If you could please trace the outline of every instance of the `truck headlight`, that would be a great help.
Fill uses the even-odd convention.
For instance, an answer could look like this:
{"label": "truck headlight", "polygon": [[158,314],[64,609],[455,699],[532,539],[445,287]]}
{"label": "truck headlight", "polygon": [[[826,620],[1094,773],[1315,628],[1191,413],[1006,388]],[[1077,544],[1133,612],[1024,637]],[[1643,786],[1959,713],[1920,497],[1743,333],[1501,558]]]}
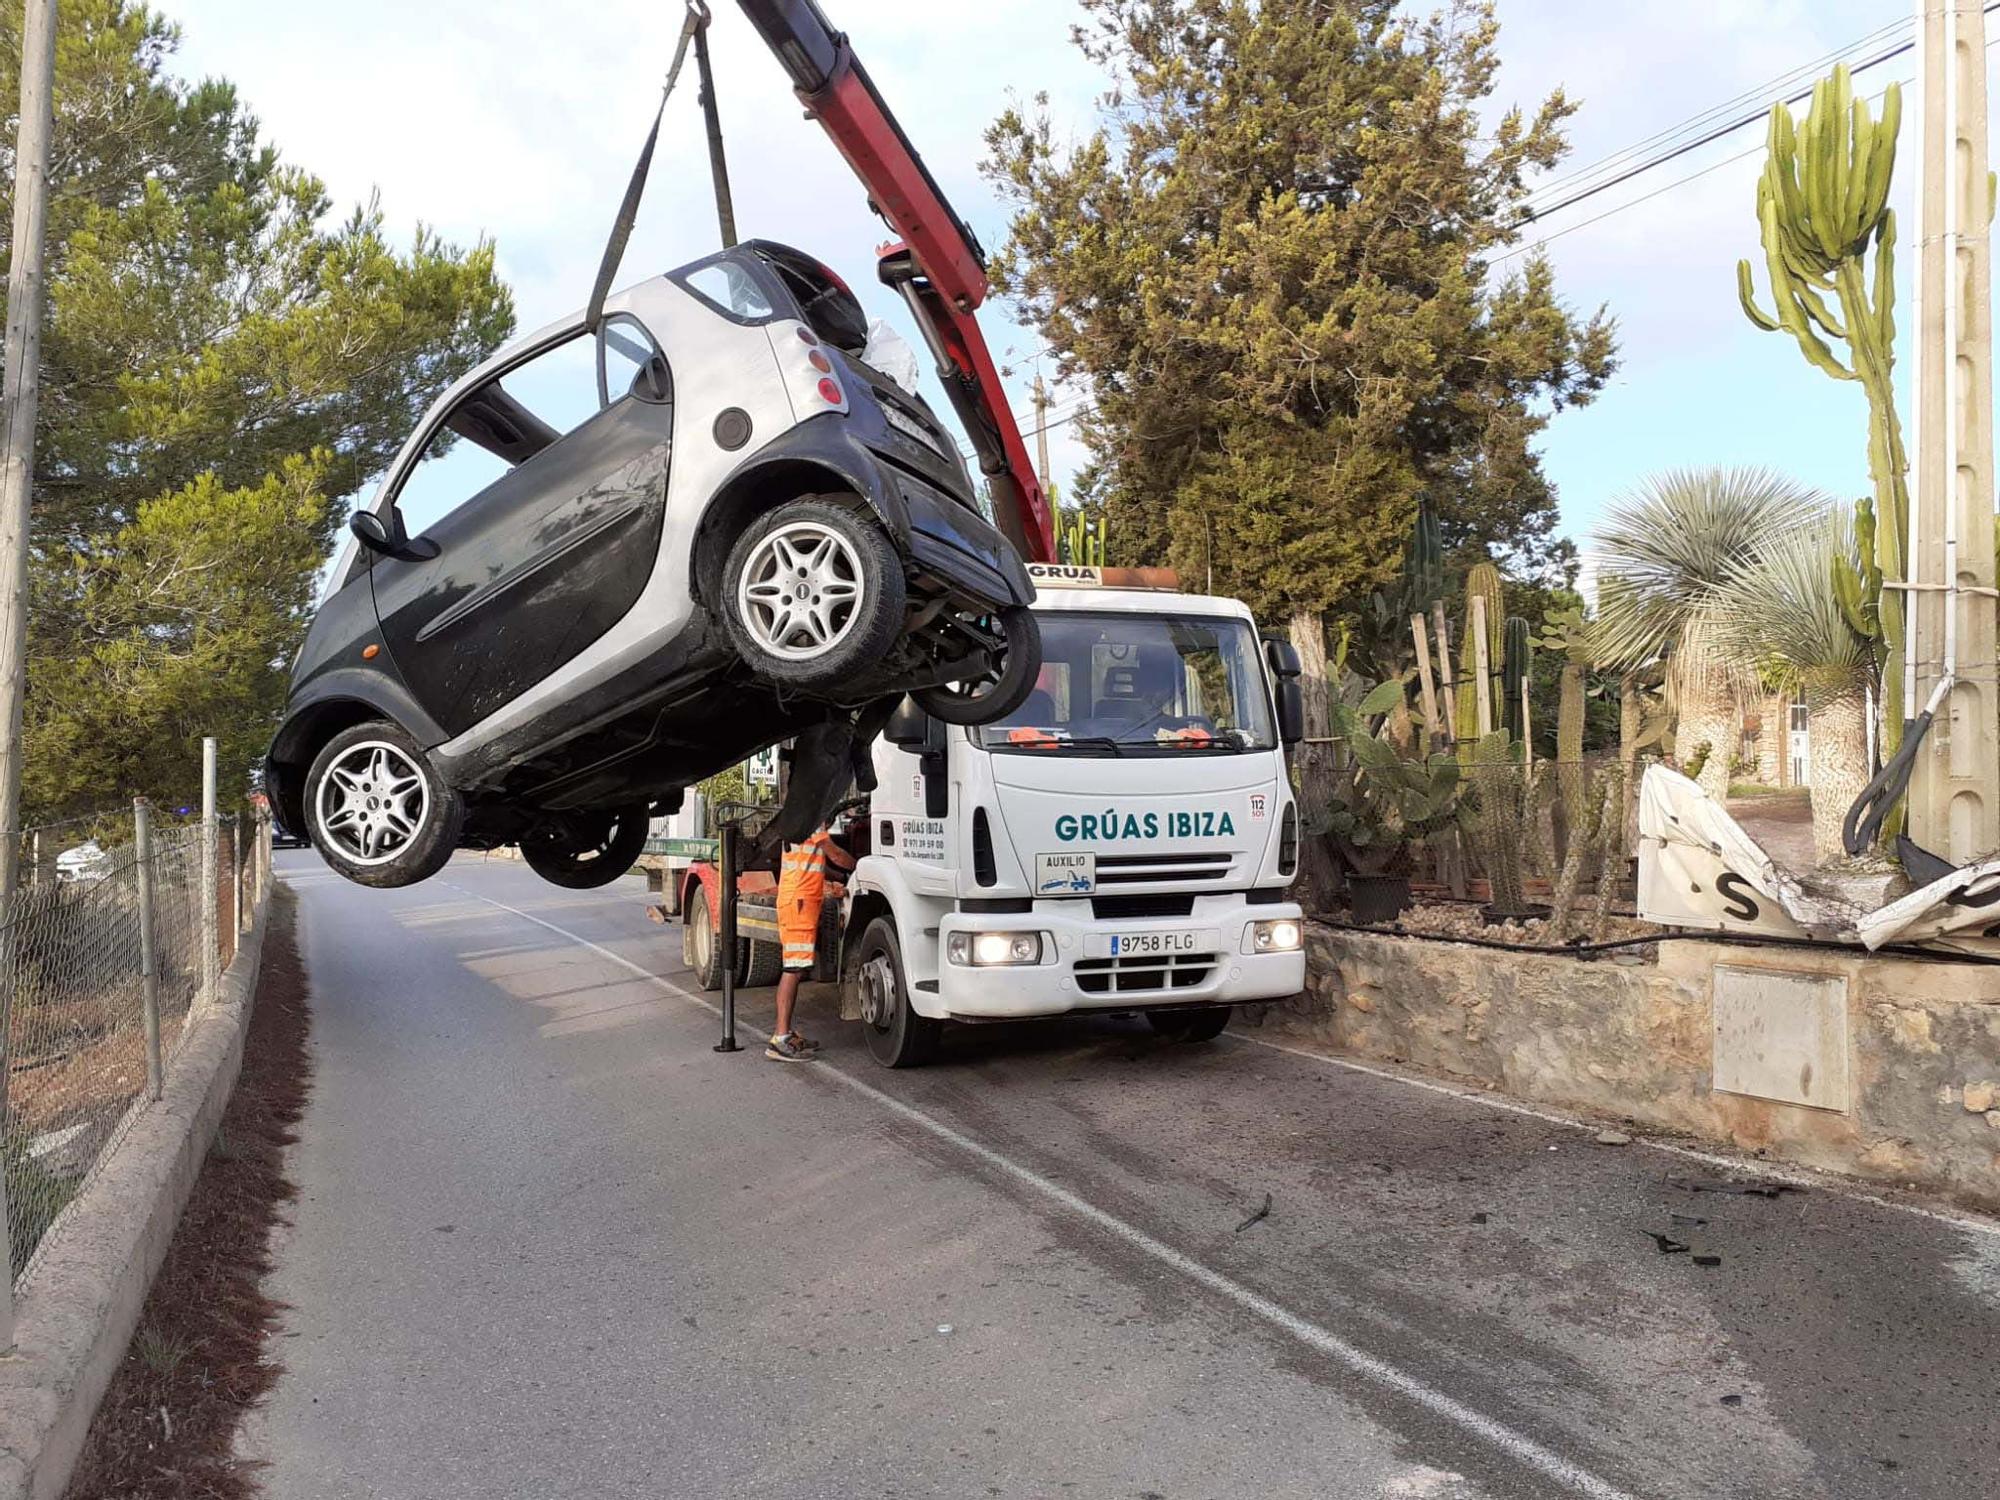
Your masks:
{"label": "truck headlight", "polygon": [[1251,950],[1255,953],[1276,953],[1297,951],[1302,945],[1302,924],[1298,919],[1280,918],[1254,922],[1251,928]]}
{"label": "truck headlight", "polygon": [[948,962],[957,966],[987,967],[1035,965],[1041,963],[1043,951],[1042,935],[1037,932],[953,932],[947,937],[946,954]]}

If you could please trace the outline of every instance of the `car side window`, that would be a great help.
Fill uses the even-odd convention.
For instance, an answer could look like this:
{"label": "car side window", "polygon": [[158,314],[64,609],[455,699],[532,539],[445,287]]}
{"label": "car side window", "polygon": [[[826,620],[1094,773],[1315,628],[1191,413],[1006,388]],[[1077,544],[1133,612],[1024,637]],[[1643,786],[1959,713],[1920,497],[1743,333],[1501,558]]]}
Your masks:
{"label": "car side window", "polygon": [[465,394],[447,413],[392,498],[412,536],[420,534],[595,415],[600,408],[597,397],[596,340],[579,333]]}
{"label": "car side window", "polygon": [[722,310],[742,319],[757,321],[773,316],[774,310],[767,296],[750,273],[740,265],[725,260],[711,263],[687,273],[681,278],[686,286]]}

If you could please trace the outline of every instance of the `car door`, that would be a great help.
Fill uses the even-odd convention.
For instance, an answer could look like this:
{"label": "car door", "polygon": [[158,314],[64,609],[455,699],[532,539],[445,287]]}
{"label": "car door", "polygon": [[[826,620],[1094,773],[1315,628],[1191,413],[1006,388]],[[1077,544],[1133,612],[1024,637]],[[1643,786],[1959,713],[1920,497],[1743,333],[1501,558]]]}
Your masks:
{"label": "car door", "polygon": [[[673,409],[670,373],[654,342],[635,320],[609,319],[597,340],[595,370],[585,358],[594,342],[580,337],[480,385],[446,413],[422,464],[438,461],[443,483],[453,482],[456,461],[473,488],[468,497],[416,534],[409,557],[376,557],[370,573],[383,639],[412,694],[448,735],[455,737],[562,668],[630,611],[652,571],[664,519]],[[562,416],[597,407],[572,426]],[[406,526],[422,523],[405,508]]]}

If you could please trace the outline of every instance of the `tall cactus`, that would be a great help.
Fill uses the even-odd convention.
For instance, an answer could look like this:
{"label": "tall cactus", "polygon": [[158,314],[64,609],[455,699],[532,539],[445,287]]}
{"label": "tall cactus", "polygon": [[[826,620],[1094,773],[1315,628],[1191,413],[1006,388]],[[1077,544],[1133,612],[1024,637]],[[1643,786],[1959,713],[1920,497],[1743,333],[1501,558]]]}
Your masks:
{"label": "tall cactus", "polygon": [[[1856,532],[1864,540],[1862,569],[1834,567],[1833,587],[1857,629],[1874,640],[1881,688],[1884,756],[1900,745],[1905,711],[1900,670],[1906,626],[1902,593],[1882,587],[1882,579],[1905,580],[1908,549],[1908,466],[1893,391],[1895,217],[1888,203],[1901,111],[1900,87],[1891,83],[1876,121],[1864,99],[1855,99],[1847,69],[1839,67],[1815,87],[1806,118],[1798,125],[1786,106],[1774,106],[1769,124],[1767,161],[1757,189],[1757,209],[1765,260],[1775,302],[1775,317],[1757,307],[1750,261],[1738,264],[1738,290],[1745,313],[1760,329],[1790,332],[1809,361],[1836,379],[1862,383],[1870,412],[1868,454],[1874,501],[1857,508]],[[1849,362],[1843,363],[1828,342],[1846,344]]]}
{"label": "tall cactus", "polygon": [[1475,692],[1484,691],[1491,695],[1492,683],[1480,684],[1476,681],[1477,655],[1471,633],[1473,614],[1470,601],[1476,596],[1484,599],[1487,625],[1489,669],[1502,662],[1504,614],[1502,581],[1498,568],[1489,561],[1481,561],[1468,571],[1465,583],[1466,604],[1457,674],[1461,689],[1457,694],[1457,711],[1454,731],[1463,765],[1471,765],[1473,747],[1479,736]]}
{"label": "tall cactus", "polygon": [[1444,592],[1444,558],[1440,528],[1435,513],[1427,500],[1420,500],[1404,559],[1403,575],[1408,611],[1412,613],[1425,612]]}
{"label": "tall cactus", "polygon": [[1532,668],[1529,625],[1525,619],[1515,616],[1506,619],[1503,634],[1502,675],[1503,721],[1513,742],[1521,742],[1526,739],[1528,727],[1523,720],[1523,689],[1528,683]]}
{"label": "tall cactus", "polygon": [[1092,514],[1082,506],[1064,513],[1057,536],[1059,560],[1070,565],[1104,567],[1106,558],[1108,526],[1107,518]]}

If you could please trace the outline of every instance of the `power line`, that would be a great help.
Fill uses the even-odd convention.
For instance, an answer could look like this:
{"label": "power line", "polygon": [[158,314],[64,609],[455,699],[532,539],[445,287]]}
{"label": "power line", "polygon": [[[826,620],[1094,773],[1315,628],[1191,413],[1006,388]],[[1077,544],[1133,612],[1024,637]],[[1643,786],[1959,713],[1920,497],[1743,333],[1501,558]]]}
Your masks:
{"label": "power line", "polygon": [[1537,184],[1529,196],[1540,196],[1598,176],[1620,162],[1651,148],[1705,126],[1717,117],[1753,98],[1767,97],[1774,91],[1792,86],[1801,75],[1814,74],[1832,62],[1857,51],[1891,33],[1913,27],[1913,20],[1907,18],[1887,24],[1840,48],[1788,70],[1758,86],[1739,93],[1688,118],[1585,166]]}

